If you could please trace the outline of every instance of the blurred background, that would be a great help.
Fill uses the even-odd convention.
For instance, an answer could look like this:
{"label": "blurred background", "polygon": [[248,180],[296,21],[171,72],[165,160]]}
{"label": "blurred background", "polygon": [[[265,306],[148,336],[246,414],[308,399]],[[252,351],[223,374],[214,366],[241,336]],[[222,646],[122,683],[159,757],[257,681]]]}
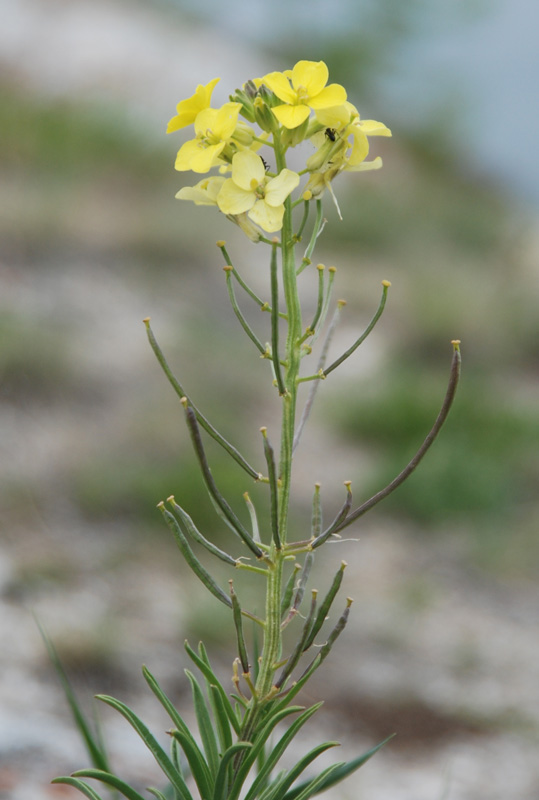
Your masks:
{"label": "blurred background", "polygon": [[[208,535],[224,536],[204,494],[177,401],[149,349],[141,320],[148,315],[169,361],[197,404],[256,464],[262,460],[258,428],[265,423],[276,441],[276,401],[269,396],[266,366],[240,331],[227,300],[216,239],[225,238],[237,268],[262,292],[267,292],[266,256],[212,211],[174,200],[175,191],[192,180],[172,169],[182,135],[164,136],[178,101],[219,74],[215,106],[248,78],[289,67],[301,58],[327,61],[332,81],[342,83],[363,117],[379,119],[393,129],[393,140],[374,141],[372,152],[385,158],[382,172],[340,178],[336,186],[344,220],[326,203],[327,223],[315,260],[337,266],[336,295],[348,301],[334,345],[337,354],[359,335],[378,303],[381,279],[393,282],[385,315],[365,345],[320,387],[318,404],[297,457],[296,529],[305,532],[313,483],[320,480],[328,519],[342,502],[342,480],[352,479],[358,499],[378,490],[408,462],[432,424],[445,391],[453,338],[461,338],[464,365],[461,389],[447,425],[417,473],[384,504],[346,531],[355,540],[333,547],[317,578],[323,590],[329,570],[346,558],[344,593],[355,598],[350,624],[305,699],[328,701],[308,738],[340,738],[345,759],[396,732],[394,741],[332,797],[344,800],[536,800],[539,796],[538,482],[539,248],[539,160],[536,147],[539,7],[533,0],[309,0],[228,0],[6,0],[0,32],[0,197],[0,557],[1,629],[0,798],[45,800],[77,793],[48,781],[88,764],[31,615],[36,613],[55,641],[85,706],[96,691],[116,693],[160,731],[167,728],[139,673],[146,662],[184,710],[189,708],[182,640],[203,638],[226,680],[233,646],[230,622],[187,572],[154,505],[173,492]],[[117,771],[141,788],[156,780],[151,758],[107,708],[101,714]],[[214,474],[236,508],[246,488],[259,503],[263,495],[210,447]],[[311,298],[316,278],[306,270],[302,284]]]}

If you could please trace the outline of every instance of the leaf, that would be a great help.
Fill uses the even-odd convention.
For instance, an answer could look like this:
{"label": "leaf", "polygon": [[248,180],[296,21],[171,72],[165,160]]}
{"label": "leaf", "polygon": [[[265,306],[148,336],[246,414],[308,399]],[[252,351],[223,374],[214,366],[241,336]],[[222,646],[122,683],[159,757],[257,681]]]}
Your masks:
{"label": "leaf", "polygon": [[303,726],[316,712],[321,707],[322,703],[317,703],[302,713],[292,724],[277,743],[271,750],[246,796],[244,800],[254,800],[257,792],[271,772],[288,746]]}
{"label": "leaf", "polygon": [[340,745],[338,742],[326,742],[314,748],[307,754],[292,768],[277,780],[273,782],[263,796],[263,800],[278,800],[278,798],[282,798],[287,790],[308,765],[329,748]]}
{"label": "leaf", "polygon": [[[306,800],[326,788],[328,784],[327,782],[335,771],[341,767],[344,762],[340,762],[327,768],[316,777],[307,783],[299,794],[295,795],[296,800]],[[283,800],[290,800],[289,793],[284,796]]]}
{"label": "leaf", "polygon": [[243,749],[247,749],[252,747],[252,744],[248,742],[238,742],[229,748],[228,748],[222,757],[218,772],[216,777],[213,798],[213,800],[225,800],[228,787],[228,781],[227,772],[231,761],[235,755]]}
{"label": "leaf", "polygon": [[167,800],[166,796],[159,790],[155,788],[151,787],[147,787],[147,791],[154,795],[157,799],[158,800]]}
{"label": "leaf", "polygon": [[[373,748],[355,759],[348,762],[344,762],[338,765],[338,770],[336,770],[330,775],[328,775],[322,785],[317,790],[317,792],[324,791],[347,777],[362,766],[364,764],[394,736],[391,735]],[[301,797],[301,791],[308,785],[304,783],[289,792],[284,796],[283,800],[304,800]]]}
{"label": "leaf", "polygon": [[240,723],[232,705],[224,688],[215,675],[208,660],[203,645],[201,651],[202,657],[197,654],[189,645],[187,640],[184,645],[186,651],[190,657],[208,681],[217,688],[223,701],[223,706],[230,723],[239,737],[241,729]]}
{"label": "leaf", "polygon": [[296,706],[291,706],[276,713],[272,711],[270,718],[265,720],[263,725],[258,734],[256,734],[253,742],[253,746],[237,771],[233,785],[226,800],[237,800],[242,788],[251,768],[262,751],[267,740],[278,723],[287,716],[293,713],[304,710],[304,707]]}
{"label": "leaf", "polygon": [[105,771],[94,769],[88,769],[86,770],[80,770],[74,773],[73,772],[73,777],[84,777],[93,778],[113,787],[122,793],[129,800],[144,800],[146,799],[134,789],[119,778],[113,774]]}
{"label": "leaf", "polygon": [[181,730],[174,729],[168,732],[174,739],[178,741],[185,754],[192,775],[196,783],[202,797],[210,796],[213,784],[213,782],[210,771],[202,753],[190,735]]}
{"label": "leaf", "polygon": [[91,762],[95,768],[110,772],[110,768],[107,755],[99,736],[94,735],[78,702],[66,672],[62,664],[57,651],[53,643],[37,619],[36,623],[44,642],[50,659],[60,680],[66,699],[70,707],[76,726],[85,745]]}
{"label": "leaf", "polygon": [[148,748],[163,771],[180,795],[181,800],[193,800],[184,780],[166,753],[146,726],[135,714],[131,709],[121,702],[107,695],[97,695],[96,697],[114,708],[122,714],[137,732]]}
{"label": "leaf", "polygon": [[63,776],[54,779],[50,782],[53,784],[65,784],[70,785],[76,788],[87,797],[91,800],[104,800],[93,788],[83,781],[71,776]]}
{"label": "leaf", "polygon": [[207,703],[199,683],[193,673],[186,669],[185,672],[191,684],[196,717],[201,738],[209,769],[213,777],[217,774],[219,763],[217,740],[211,717],[208,710]]}

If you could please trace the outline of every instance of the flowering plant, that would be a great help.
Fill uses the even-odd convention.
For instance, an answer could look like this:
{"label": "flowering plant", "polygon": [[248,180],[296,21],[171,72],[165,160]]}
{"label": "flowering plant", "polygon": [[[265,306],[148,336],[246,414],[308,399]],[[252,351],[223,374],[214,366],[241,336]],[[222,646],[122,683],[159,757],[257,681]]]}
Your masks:
{"label": "flowering plant", "polygon": [[[309,532],[291,530],[290,511],[293,456],[313,404],[317,386],[358,348],[375,326],[384,309],[390,283],[384,279],[379,305],[365,331],[333,362],[326,364],[328,346],[344,301],[338,301],[331,320],[326,326],[336,270],[317,265],[318,297],[312,318],[306,326],[296,277],[311,264],[314,247],[324,225],[323,203],[326,190],[335,199],[333,183],[340,173],[380,168],[382,159],[368,160],[371,136],[392,136],[384,123],[362,119],[341,85],[328,84],[328,69],[323,62],[299,61],[292,69],[249,81],[217,110],[209,105],[218,78],[198,87],[191,97],[180,102],[167,130],[172,133],[193,124],[195,136],[183,144],[177,154],[176,169],[206,175],[196,185],[182,188],[176,197],[215,208],[242,229],[252,241],[269,247],[268,300],[258,297],[232,263],[223,240],[217,243],[224,258],[227,289],[235,315],[260,356],[269,362],[271,390],[279,394],[281,405],[280,447],[276,453],[266,427],[260,428],[265,466],[257,469],[211,424],[174,375],[146,318],[148,340],[181,404],[207,492],[219,518],[233,535],[226,551],[204,536],[193,519],[172,495],[158,506],[187,564],[214,597],[230,609],[234,625],[237,654],[233,662],[232,696],[215,673],[202,643],[196,651],[186,644],[186,650],[200,676],[187,671],[199,730],[195,736],[148,668],[143,669],[145,680],[171,719],[169,755],[135,712],[116,698],[100,695],[100,699],[120,712],[139,734],[163,772],[164,786],[147,790],[160,800],[195,800],[305,800],[344,779],[366,762],[385,742],[347,762],[338,762],[312,775],[310,768],[315,759],[338,742],[320,743],[289,767],[274,772],[282,755],[321,703],[306,708],[292,702],[324,661],[347,622],[352,600],[348,597],[327,631],[325,624],[342,583],[346,562],[342,562],[321,600],[314,588],[305,612],[302,606],[315,553],[398,487],[410,475],[430,447],[447,416],[456,391],[460,366],[459,342],[454,340],[449,385],[438,417],[413,459],[388,485],[353,509],[351,482],[345,481],[345,502],[329,524],[323,525],[319,483],[315,483]],[[247,491],[244,496],[250,522],[247,526],[219,489],[206,457],[204,437],[211,436],[251,480],[267,485],[270,515],[262,524]],[[141,794],[112,771],[104,746],[90,731],[61,672],[94,766],[55,780],[75,787],[92,800],[101,800],[97,791],[83,779],[94,778],[132,800],[144,800]],[[196,554],[201,548],[233,570],[249,574],[265,589],[264,615],[256,615],[240,601],[231,579],[226,593]],[[268,344],[264,343],[240,310],[235,286],[269,315]],[[307,140],[315,148],[299,173],[287,167],[287,152]],[[326,330],[317,366],[304,374],[302,364],[312,353],[314,341]],[[298,264],[295,251],[301,245],[313,207],[315,212],[307,245]],[[301,416],[297,413],[299,389],[306,381],[311,383]],[[296,643],[283,643],[283,631],[298,625]],[[244,619],[250,620],[259,634],[250,641],[244,630]],[[293,721],[277,734],[279,723],[293,716]],[[293,211],[299,206],[304,211],[297,222]]]}

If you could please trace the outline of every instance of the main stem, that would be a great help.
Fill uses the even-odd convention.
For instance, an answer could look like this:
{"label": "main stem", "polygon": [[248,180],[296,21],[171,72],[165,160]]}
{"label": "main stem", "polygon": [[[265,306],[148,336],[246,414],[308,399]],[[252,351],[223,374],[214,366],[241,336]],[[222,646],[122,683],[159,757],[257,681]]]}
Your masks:
{"label": "main stem", "polygon": [[[285,372],[284,376],[285,392],[282,398],[282,413],[281,444],[279,464],[279,534],[282,545],[287,540],[292,468],[292,459],[297,399],[297,381],[300,365],[301,311],[297,288],[291,200],[286,198],[281,239],[282,277],[288,327],[285,349]],[[244,732],[251,731],[254,727],[265,698],[271,693],[276,666],[281,657],[282,637],[280,612],[284,558],[283,550],[273,546],[270,554],[271,564],[268,569],[266,601],[266,613],[263,650],[256,687],[257,698],[249,710],[245,721]],[[285,148],[276,133],[274,141],[277,172],[281,172],[286,166]]]}
{"label": "main stem", "polygon": [[[293,236],[291,199],[286,198],[281,239],[282,277],[288,326],[285,350],[285,392],[282,398],[282,417],[279,474],[280,485],[279,496],[279,536],[283,545],[287,542],[289,507],[292,473],[292,456],[297,399],[297,381],[300,365],[301,309],[298,295],[295,262],[295,244]],[[283,564],[282,552],[274,548],[273,557],[274,566],[270,570],[267,588],[265,642],[257,689],[263,698],[272,689],[276,661],[281,657],[281,627],[280,610]],[[286,168],[286,148],[282,146],[280,138],[276,135],[274,139],[277,173]]]}

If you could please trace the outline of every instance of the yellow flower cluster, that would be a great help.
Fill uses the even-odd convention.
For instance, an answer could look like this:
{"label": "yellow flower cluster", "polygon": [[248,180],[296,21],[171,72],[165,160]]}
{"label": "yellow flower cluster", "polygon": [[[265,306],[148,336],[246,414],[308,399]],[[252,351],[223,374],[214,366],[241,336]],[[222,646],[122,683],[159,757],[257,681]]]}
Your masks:
{"label": "yellow flower cluster", "polygon": [[[175,197],[192,201],[198,205],[213,205],[235,222],[256,242],[261,238],[261,230],[270,233],[281,230],[287,200],[299,184],[301,175],[310,175],[301,193],[304,200],[321,196],[326,188],[333,194],[331,183],[340,172],[376,169],[383,165],[380,157],[368,162],[369,136],[392,136],[385,124],[371,120],[361,120],[358,111],[347,99],[346,89],[338,84],[327,84],[329,75],[326,63],[302,60],[290,70],[269,73],[262,78],[249,81],[218,110],[210,106],[213,91],[219,79],[198,86],[194,94],[177,105],[177,114],[168,122],[167,133],[174,132],[192,124],[196,135],[179,149],[175,165],[176,170],[204,174],[217,167],[222,175],[203,178],[197,185],[180,189]],[[305,169],[298,173],[286,168],[285,152],[306,139],[310,140],[317,149],[307,161]],[[277,168],[273,172],[257,151],[263,144],[272,149]],[[262,130],[258,135],[248,123],[256,123]]]}

